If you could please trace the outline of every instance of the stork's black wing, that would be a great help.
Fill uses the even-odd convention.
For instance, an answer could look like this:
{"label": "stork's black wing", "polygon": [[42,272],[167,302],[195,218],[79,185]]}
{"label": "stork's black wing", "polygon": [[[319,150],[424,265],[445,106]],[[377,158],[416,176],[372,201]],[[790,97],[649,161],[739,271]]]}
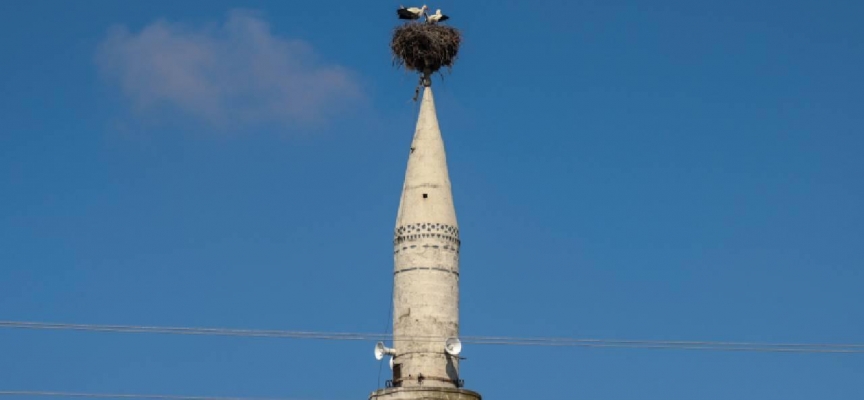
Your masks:
{"label": "stork's black wing", "polygon": [[397,8],[397,12],[399,19],[418,19],[419,15],[412,13],[406,9],[402,8],[398,9]]}

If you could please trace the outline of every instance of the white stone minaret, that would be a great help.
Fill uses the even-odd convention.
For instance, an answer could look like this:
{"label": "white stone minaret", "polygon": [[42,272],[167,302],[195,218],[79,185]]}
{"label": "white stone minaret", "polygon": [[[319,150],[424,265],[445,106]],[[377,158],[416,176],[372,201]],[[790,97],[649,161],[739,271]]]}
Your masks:
{"label": "white stone minaret", "polygon": [[480,400],[480,394],[461,388],[462,382],[459,373],[459,357],[445,352],[445,339],[459,337],[459,257],[460,247],[459,230],[453,201],[444,145],[439,127],[431,88],[426,85],[410,153],[394,234],[393,357],[393,378],[388,383],[388,387],[372,393],[369,399],[394,400],[442,399],[455,400]]}

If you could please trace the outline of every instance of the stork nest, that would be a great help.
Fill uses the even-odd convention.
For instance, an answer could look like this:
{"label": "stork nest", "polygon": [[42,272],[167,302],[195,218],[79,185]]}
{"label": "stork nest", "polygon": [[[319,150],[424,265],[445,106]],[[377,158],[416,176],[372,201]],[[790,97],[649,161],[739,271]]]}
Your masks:
{"label": "stork nest", "polygon": [[410,71],[434,73],[445,67],[451,69],[456,59],[462,39],[460,31],[452,27],[445,25],[420,22],[409,22],[395,28],[391,44],[394,65],[405,68]]}

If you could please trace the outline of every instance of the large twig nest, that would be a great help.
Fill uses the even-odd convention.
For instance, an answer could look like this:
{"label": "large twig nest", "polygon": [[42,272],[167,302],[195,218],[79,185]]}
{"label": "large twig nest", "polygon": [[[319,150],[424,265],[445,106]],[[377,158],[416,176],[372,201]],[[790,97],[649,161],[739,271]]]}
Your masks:
{"label": "large twig nest", "polygon": [[395,28],[391,44],[394,65],[413,71],[435,73],[443,67],[451,68],[456,59],[461,42],[461,33],[456,29],[447,25],[433,24],[421,22],[409,22]]}

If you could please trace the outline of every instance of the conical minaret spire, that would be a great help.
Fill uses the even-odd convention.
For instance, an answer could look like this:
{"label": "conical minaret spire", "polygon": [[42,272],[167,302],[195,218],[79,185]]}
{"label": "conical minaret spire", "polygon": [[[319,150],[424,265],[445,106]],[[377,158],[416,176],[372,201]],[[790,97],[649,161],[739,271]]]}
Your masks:
{"label": "conical minaret spire", "polygon": [[408,163],[397,219],[397,234],[401,226],[432,221],[436,224],[444,224],[457,229],[457,223],[446,159],[444,144],[438,122],[433,95],[430,87],[425,87],[414,137],[411,145]]}
{"label": "conical minaret spire", "polygon": [[459,338],[459,258],[460,246],[459,233],[447,165],[444,145],[438,122],[432,89],[425,85],[415,132],[411,145],[394,235],[393,348],[386,351],[393,356],[393,377],[388,383],[388,388],[375,391],[369,399],[394,400],[439,399],[444,400],[480,400],[480,394],[463,389],[459,373],[459,351],[445,351],[445,344],[448,338]]}

